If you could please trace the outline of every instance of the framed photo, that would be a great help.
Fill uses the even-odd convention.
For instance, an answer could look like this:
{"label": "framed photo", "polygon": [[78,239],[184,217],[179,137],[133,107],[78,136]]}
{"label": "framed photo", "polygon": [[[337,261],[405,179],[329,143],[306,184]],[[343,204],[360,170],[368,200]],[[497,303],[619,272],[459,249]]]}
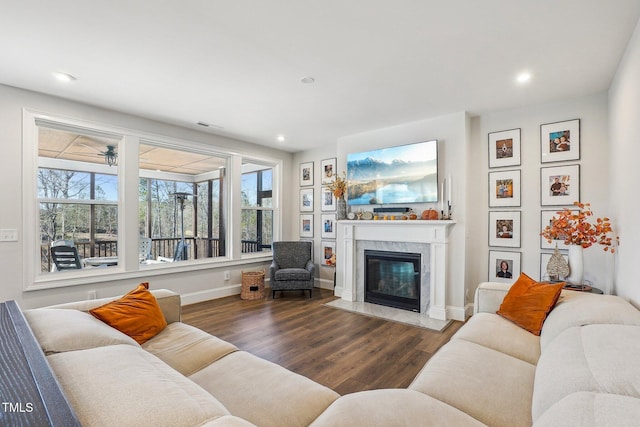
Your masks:
{"label": "framed photo", "polygon": [[490,133],[488,135],[489,159],[489,168],[509,166],[516,166],[521,164],[521,128]]}
{"label": "framed photo", "polygon": [[574,165],[553,167],[545,167],[541,168],[541,205],[545,206],[562,205],[571,205],[575,201],[580,201],[580,165]]}
{"label": "framed photo", "polygon": [[336,158],[326,159],[321,161],[322,177],[321,184],[324,185],[331,183],[334,179],[336,172]]}
{"label": "framed photo", "polygon": [[300,163],[300,167],[299,176],[300,181],[299,186],[313,186],[314,182],[314,162],[307,162],[305,163]]}
{"label": "framed photo", "polygon": [[489,207],[519,207],[521,203],[521,170],[509,170],[507,171],[503,171],[489,172]]}
{"label": "framed photo", "polygon": [[541,163],[575,160],[580,159],[580,118],[572,120],[541,125],[540,137],[541,139]]}
{"label": "framed photo", "polygon": [[333,193],[329,187],[323,187],[321,191],[321,211],[335,211],[337,204],[336,199]]}
{"label": "framed photo", "polygon": [[[564,245],[564,239],[553,239],[551,243],[548,242],[547,239],[540,235],[540,249],[555,249],[557,244],[559,250],[565,250],[569,247]],[[551,224],[552,217],[558,217],[558,210],[541,210],[541,215],[540,234],[546,226]],[[574,212],[578,211],[571,211]]]}
{"label": "framed photo", "polygon": [[521,211],[489,211],[489,246],[508,247],[512,247],[519,248],[521,245]]}
{"label": "framed photo", "polygon": [[321,265],[326,266],[331,266],[331,258],[335,253],[336,241],[322,241],[321,246],[322,244],[322,256]]}
{"label": "framed photo", "polygon": [[336,214],[322,214],[321,217],[322,225],[321,238],[336,238]]}
{"label": "framed photo", "polygon": [[314,227],[313,214],[300,214],[300,226],[299,237],[313,237],[313,231]]}
{"label": "framed photo", "polygon": [[[551,280],[547,271],[547,266],[553,254],[551,253],[540,253],[540,281],[551,281]],[[568,264],[568,254],[562,253],[562,256]]]}
{"label": "framed photo", "polygon": [[521,275],[521,252],[501,251],[493,251],[489,250],[489,269],[488,280],[497,282],[512,283]]}
{"label": "framed photo", "polygon": [[300,190],[300,212],[312,212],[314,209],[313,201],[314,195],[314,188],[304,188]]}

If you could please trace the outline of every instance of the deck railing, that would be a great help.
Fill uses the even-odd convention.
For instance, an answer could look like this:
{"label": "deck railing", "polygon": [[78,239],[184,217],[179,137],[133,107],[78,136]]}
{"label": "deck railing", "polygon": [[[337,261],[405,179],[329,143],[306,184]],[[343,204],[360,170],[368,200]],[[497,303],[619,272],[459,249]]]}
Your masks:
{"label": "deck railing", "polygon": [[[216,238],[192,238],[184,238],[188,248],[187,251],[188,259],[197,259],[215,257],[221,256],[220,239]],[[118,256],[118,244],[117,240],[104,240],[93,243],[93,252],[91,242],[74,242],[75,245],[81,258]],[[151,260],[160,257],[173,258],[175,253],[176,248],[181,240],[180,238],[152,238]],[[50,243],[41,244],[41,263],[42,271],[52,271],[52,261],[50,255]],[[253,253],[261,251],[270,247],[269,245],[258,245],[257,241],[241,240],[241,249],[242,253]]]}

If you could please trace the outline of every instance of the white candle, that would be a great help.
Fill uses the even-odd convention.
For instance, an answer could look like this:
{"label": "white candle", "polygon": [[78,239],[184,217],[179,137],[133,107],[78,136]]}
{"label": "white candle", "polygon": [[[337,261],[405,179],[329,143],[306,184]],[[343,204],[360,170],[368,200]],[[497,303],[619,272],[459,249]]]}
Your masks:
{"label": "white candle", "polygon": [[450,173],[447,178],[448,193],[447,200],[447,205],[448,207],[451,203],[451,193],[452,181]]}
{"label": "white candle", "polygon": [[445,180],[443,179],[441,186],[440,205],[440,210],[443,211],[444,211],[444,196],[445,198],[444,192],[445,184]]}

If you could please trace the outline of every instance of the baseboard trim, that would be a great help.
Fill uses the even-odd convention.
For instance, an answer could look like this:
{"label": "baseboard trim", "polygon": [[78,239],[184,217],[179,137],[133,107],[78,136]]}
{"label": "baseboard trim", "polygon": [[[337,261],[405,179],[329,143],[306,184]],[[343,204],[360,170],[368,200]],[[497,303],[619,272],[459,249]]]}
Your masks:
{"label": "baseboard trim", "polygon": [[188,305],[206,301],[225,297],[235,295],[239,295],[241,292],[241,284],[236,284],[218,288],[183,294],[181,296],[181,305]]}
{"label": "baseboard trim", "polygon": [[315,281],[314,286],[322,289],[333,290],[334,288],[334,284],[333,280],[326,279],[320,278],[316,278]]}
{"label": "baseboard trim", "polygon": [[455,306],[446,306],[446,318],[464,322],[467,317],[467,313],[472,313],[473,306],[469,304],[463,307]]}

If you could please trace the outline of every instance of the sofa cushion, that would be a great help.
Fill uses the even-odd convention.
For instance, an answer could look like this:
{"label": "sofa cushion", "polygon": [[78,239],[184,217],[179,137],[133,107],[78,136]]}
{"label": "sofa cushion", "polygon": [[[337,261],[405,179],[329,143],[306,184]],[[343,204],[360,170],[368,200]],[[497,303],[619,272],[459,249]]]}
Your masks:
{"label": "sofa cushion", "polygon": [[281,281],[293,281],[291,280],[301,281],[310,280],[311,276],[309,271],[305,269],[301,268],[283,268],[275,272],[275,279]]}
{"label": "sofa cushion", "polygon": [[233,414],[262,427],[273,426],[307,426],[323,412],[339,395],[330,389],[280,366],[242,351],[237,351],[226,356],[189,377],[219,400]]}
{"label": "sofa cushion", "polygon": [[223,416],[207,422],[198,427],[256,427],[255,425],[241,418],[229,415],[227,416]]}
{"label": "sofa cushion", "polygon": [[461,339],[475,343],[509,355],[532,364],[536,364],[540,355],[540,338],[534,335],[496,314],[488,313],[477,313],[469,319],[453,337],[453,339]]}
{"label": "sofa cushion", "polygon": [[49,355],[48,360],[66,396],[83,426],[194,426],[224,415],[230,415],[226,408],[211,395],[157,358],[139,347],[127,345],[116,345],[104,347]]}
{"label": "sofa cushion", "polygon": [[169,325],[160,333],[143,344],[143,348],[156,356],[183,375],[188,376],[194,373],[230,353],[239,350],[233,345],[192,326],[180,322],[176,322]]}
{"label": "sofa cushion", "polygon": [[431,397],[413,390],[401,389],[386,389],[384,390],[372,390],[354,393],[340,397],[312,423],[310,427],[353,427],[362,425],[366,419],[366,427],[420,426],[427,427],[454,426],[458,427],[469,426],[475,426],[480,427],[485,425],[468,415],[453,407]]}
{"label": "sofa cushion", "polygon": [[565,397],[550,408],[535,422],[534,427],[573,427],[577,426],[586,427],[613,426],[617,427],[626,426],[637,426],[640,419],[640,399],[614,394],[586,392],[578,392]]}
{"label": "sofa cushion", "polygon": [[440,349],[427,363],[408,388],[424,393],[448,404],[466,413],[485,424],[497,427],[531,426],[531,403],[535,370],[535,366],[516,358],[489,348],[461,339],[454,339]]}
{"label": "sofa cushion", "polygon": [[640,325],[640,312],[625,300],[617,296],[609,295],[602,295],[573,291],[563,291],[558,303],[546,320],[541,333],[541,348],[544,352],[544,347],[563,331],[571,327],[592,324],[615,324]]}
{"label": "sofa cushion", "polygon": [[624,325],[602,325],[598,324],[571,328],[564,331],[543,350],[537,366],[532,408],[534,422],[554,404],[574,392],[585,391],[620,394],[640,399],[640,327]]}
{"label": "sofa cushion", "polygon": [[148,290],[148,283],[144,282],[133,290],[116,300],[90,310],[91,314],[100,320],[135,339],[140,344],[142,344],[165,328],[167,323],[161,310],[154,296]]}
{"label": "sofa cushion", "polygon": [[534,334],[539,336],[544,322],[548,314],[554,307],[562,290],[564,283],[552,284],[540,284],[522,272],[516,282],[512,285],[499,308],[497,314],[513,322],[524,329]]}
{"label": "sofa cushion", "polygon": [[138,346],[137,342],[130,337],[109,326],[87,313],[72,309],[57,309],[42,308],[38,309],[25,310],[24,314],[44,353],[49,354],[68,351],[79,350],[111,345],[124,344]]}

